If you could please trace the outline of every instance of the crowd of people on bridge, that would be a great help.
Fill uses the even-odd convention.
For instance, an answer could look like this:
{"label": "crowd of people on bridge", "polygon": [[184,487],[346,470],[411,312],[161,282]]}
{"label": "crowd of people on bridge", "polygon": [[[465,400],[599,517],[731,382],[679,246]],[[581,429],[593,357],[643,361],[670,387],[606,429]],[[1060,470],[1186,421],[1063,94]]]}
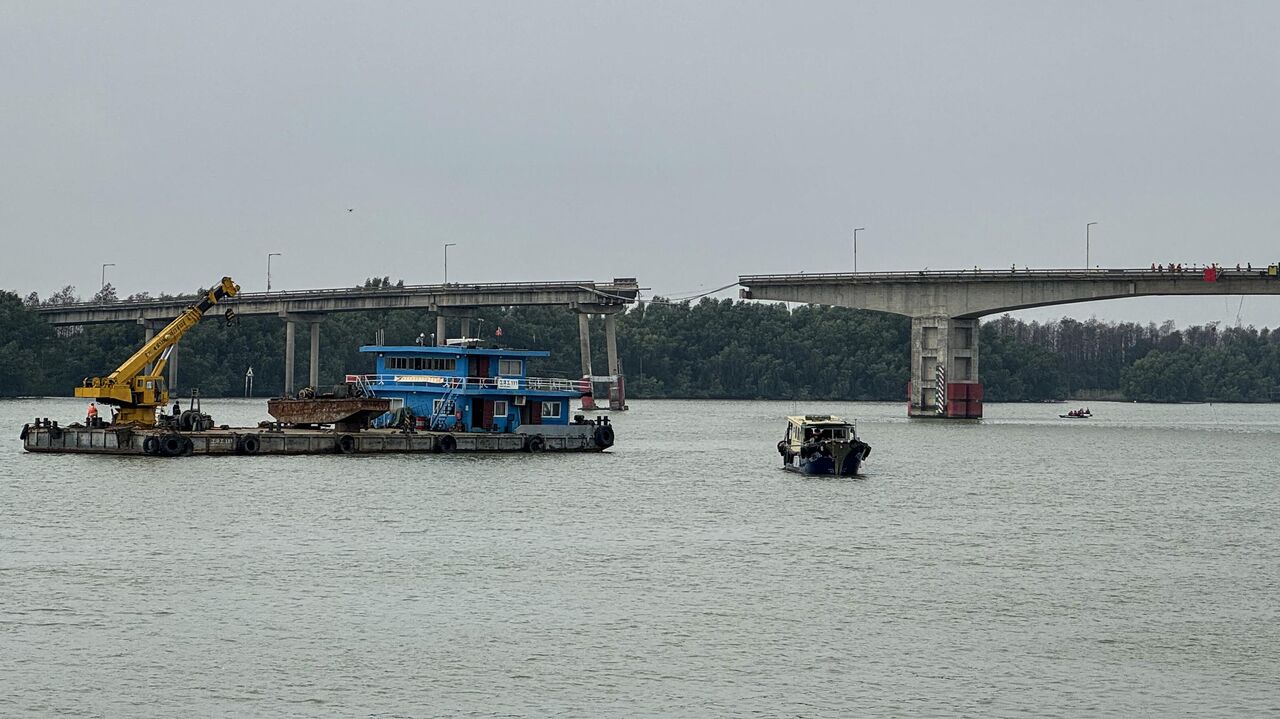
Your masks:
{"label": "crowd of people on bridge", "polygon": [[[1153,272],[1185,273],[1183,272],[1202,273],[1211,272],[1218,274],[1230,271],[1230,268],[1224,268],[1218,263],[1212,263],[1203,265],[1175,263],[1171,262],[1167,264],[1152,263],[1149,270]],[[1240,273],[1244,272],[1253,273],[1255,269],[1250,261],[1242,266],[1239,262],[1235,265],[1234,271]],[[1255,271],[1275,276],[1276,265],[1265,267],[1261,266]]]}

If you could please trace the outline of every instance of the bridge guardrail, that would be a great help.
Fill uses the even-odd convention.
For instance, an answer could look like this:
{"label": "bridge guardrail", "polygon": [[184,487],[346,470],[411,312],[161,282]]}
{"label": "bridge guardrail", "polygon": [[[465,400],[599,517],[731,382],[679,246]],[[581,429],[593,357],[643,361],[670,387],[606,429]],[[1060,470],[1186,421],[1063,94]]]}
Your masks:
{"label": "bridge guardrail", "polygon": [[[1199,280],[1205,268],[1201,267],[1195,268],[1184,267],[1181,271],[1155,270],[1147,268],[1045,269],[1016,269],[994,270],[983,269],[941,270],[841,273],[794,273],[739,276],[739,284],[783,282],[805,282],[831,280],[877,280],[934,279],[1015,279],[1030,278],[1053,279],[1142,279],[1171,277],[1182,277]],[[1266,266],[1237,270],[1233,268],[1222,267],[1217,269],[1218,277],[1268,276]]]}
{"label": "bridge guardrail", "polygon": [[[370,288],[357,287],[283,291],[275,292],[243,292],[224,304],[231,305],[242,302],[300,300],[339,297],[389,297],[438,293],[472,293],[514,291],[569,290],[582,290],[602,297],[623,301],[616,293],[638,291],[638,286],[588,281],[559,281],[554,282],[520,283],[453,283]],[[143,309],[161,306],[183,306],[198,299],[198,294],[187,297],[154,298],[143,300],[105,302],[79,302],[36,308],[37,311],[52,312],[82,309]]]}

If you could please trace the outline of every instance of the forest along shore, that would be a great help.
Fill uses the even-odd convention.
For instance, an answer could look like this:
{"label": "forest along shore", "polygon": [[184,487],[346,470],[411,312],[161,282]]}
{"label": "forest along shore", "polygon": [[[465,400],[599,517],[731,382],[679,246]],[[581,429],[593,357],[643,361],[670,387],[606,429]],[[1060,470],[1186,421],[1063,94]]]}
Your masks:
{"label": "forest along shore", "polygon": [[[909,318],[837,307],[772,304],[706,298],[696,303],[642,302],[618,317],[618,344],[629,396],[637,398],[849,400],[903,401],[909,372]],[[1072,320],[1028,323],[1006,316],[984,320],[980,336],[981,374],[987,401],[1043,401],[1092,396],[1147,402],[1280,402],[1280,331],[1211,325],[1178,328],[1171,322],[1143,324]],[[0,396],[66,395],[87,376],[98,376],[113,369],[143,341],[142,326],[126,324],[54,328],[30,311],[32,307],[81,301],[70,285],[47,299],[0,290]],[[273,318],[251,317],[228,323],[212,318],[191,331],[179,346],[179,393],[198,386],[204,396],[242,396],[246,369],[253,367],[255,395],[268,396],[282,392],[285,323]],[[478,337],[505,347],[550,350],[550,359],[531,363],[531,372],[548,376],[579,375],[577,323],[566,309],[528,307],[479,309]],[[419,334],[434,332],[434,315],[419,310],[329,314],[321,331],[321,383],[339,382],[345,374],[369,372],[369,357],[358,352],[381,327],[389,344],[412,344]],[[605,367],[603,328],[592,339],[593,367]],[[90,299],[111,302],[118,298],[109,284]],[[361,286],[372,290],[391,284],[390,278],[369,278]]]}

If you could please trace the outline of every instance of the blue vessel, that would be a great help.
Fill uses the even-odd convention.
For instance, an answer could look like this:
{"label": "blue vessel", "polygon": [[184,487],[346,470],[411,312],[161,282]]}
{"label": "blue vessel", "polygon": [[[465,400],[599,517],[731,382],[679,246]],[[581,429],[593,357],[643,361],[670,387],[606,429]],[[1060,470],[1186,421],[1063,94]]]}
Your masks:
{"label": "blue vessel", "polygon": [[788,425],[783,439],[778,442],[777,449],[782,458],[784,469],[810,475],[855,476],[870,452],[870,446],[858,438],[855,423],[828,415],[804,415],[787,417]]}
{"label": "blue vessel", "polygon": [[613,444],[614,432],[607,416],[591,420],[572,414],[572,403],[591,391],[586,380],[527,376],[528,360],[548,357],[550,352],[478,347],[476,342],[452,342],[445,346],[365,346],[359,351],[376,355],[375,374],[351,377],[368,396],[391,399],[403,408],[375,420],[375,426],[407,426],[434,432],[521,434],[538,438],[536,449],[605,449]]}

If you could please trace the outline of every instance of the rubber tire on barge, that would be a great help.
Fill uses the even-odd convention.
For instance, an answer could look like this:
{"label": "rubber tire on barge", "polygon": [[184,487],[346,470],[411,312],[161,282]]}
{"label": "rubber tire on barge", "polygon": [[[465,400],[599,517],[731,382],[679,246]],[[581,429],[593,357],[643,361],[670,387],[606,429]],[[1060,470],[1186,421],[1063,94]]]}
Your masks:
{"label": "rubber tire on barge", "polygon": [[443,453],[453,453],[457,448],[457,440],[451,435],[446,434],[439,438],[436,445],[436,451]]}
{"label": "rubber tire on barge", "polygon": [[615,437],[612,427],[608,425],[602,425],[596,429],[593,435],[593,439],[597,447],[604,449],[613,445]]}
{"label": "rubber tire on barge", "polygon": [[260,438],[256,435],[245,435],[237,438],[235,446],[235,453],[241,455],[252,455],[257,454],[260,448]]}

